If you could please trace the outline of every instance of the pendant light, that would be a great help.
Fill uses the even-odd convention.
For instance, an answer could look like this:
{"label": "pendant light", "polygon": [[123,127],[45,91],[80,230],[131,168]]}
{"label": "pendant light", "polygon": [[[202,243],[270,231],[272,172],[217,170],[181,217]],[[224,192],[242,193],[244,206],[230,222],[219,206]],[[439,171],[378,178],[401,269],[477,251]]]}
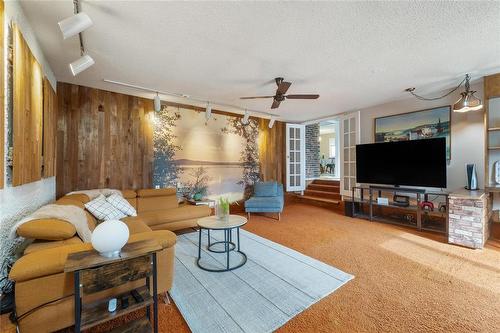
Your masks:
{"label": "pendant light", "polygon": [[475,111],[479,110],[483,108],[482,101],[473,94],[477,91],[470,90],[470,75],[466,74],[465,78],[454,88],[445,94],[441,96],[430,98],[428,98],[418,95],[414,92],[416,88],[408,88],[405,90],[411,94],[415,97],[420,100],[429,101],[433,101],[441,99],[447,97],[461,87],[465,82],[465,91],[460,94],[461,96],[459,100],[453,104],[453,112],[464,112]]}
{"label": "pendant light", "polygon": [[483,107],[481,100],[474,95],[475,91],[470,90],[470,77],[468,73],[466,76],[465,91],[460,94],[461,96],[459,100],[453,105],[453,111],[456,112],[462,112],[460,113],[471,111],[476,111],[482,109]]}
{"label": "pendant light", "polygon": [[160,98],[158,94],[158,92],[157,92],[154,98],[154,110],[157,112],[161,111],[161,102]]}

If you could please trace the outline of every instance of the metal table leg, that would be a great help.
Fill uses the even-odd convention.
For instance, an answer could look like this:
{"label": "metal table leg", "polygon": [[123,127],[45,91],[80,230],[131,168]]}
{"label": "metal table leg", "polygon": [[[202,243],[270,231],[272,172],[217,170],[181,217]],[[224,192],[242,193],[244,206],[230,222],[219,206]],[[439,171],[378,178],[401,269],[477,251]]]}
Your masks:
{"label": "metal table leg", "polygon": [[157,276],[157,270],[156,253],[152,253],[153,263],[153,302],[154,300],[153,306],[154,326],[154,333],[158,333],[158,303]]}
{"label": "metal table leg", "polygon": [[80,272],[75,270],[74,275],[74,300],[75,322],[75,331],[76,333],[80,333],[81,331],[81,309],[80,288]]}

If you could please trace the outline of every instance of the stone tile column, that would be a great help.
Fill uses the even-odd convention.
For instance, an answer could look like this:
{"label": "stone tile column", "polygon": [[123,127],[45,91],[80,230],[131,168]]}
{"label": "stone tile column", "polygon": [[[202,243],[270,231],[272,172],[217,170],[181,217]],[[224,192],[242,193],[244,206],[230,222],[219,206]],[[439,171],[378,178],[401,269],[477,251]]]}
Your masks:
{"label": "stone tile column", "polygon": [[486,193],[482,191],[472,191],[460,190],[449,194],[449,225],[448,242],[471,248],[479,249],[483,247],[489,236],[489,220],[491,213],[491,203],[490,196]]}

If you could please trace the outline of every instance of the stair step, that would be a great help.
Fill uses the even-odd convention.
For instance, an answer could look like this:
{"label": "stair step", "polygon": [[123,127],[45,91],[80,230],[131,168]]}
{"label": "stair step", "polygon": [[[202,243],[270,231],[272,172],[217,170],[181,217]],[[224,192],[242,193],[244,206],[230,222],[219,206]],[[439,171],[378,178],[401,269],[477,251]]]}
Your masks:
{"label": "stair step", "polygon": [[311,201],[314,201],[326,203],[338,204],[342,201],[338,200],[331,199],[325,198],[321,198],[305,195],[301,196],[297,196],[302,200]]}
{"label": "stair step", "polygon": [[322,191],[312,190],[307,189],[304,193],[307,196],[311,197],[326,198],[336,200],[340,200],[340,195],[339,193],[329,192]]}
{"label": "stair step", "polygon": [[330,180],[320,179],[316,179],[314,180],[313,180],[312,184],[325,185],[340,186],[340,181],[338,180]]}
{"label": "stair step", "polygon": [[340,186],[336,185],[330,185],[316,184],[312,183],[307,186],[307,190],[312,190],[328,192],[340,193]]}

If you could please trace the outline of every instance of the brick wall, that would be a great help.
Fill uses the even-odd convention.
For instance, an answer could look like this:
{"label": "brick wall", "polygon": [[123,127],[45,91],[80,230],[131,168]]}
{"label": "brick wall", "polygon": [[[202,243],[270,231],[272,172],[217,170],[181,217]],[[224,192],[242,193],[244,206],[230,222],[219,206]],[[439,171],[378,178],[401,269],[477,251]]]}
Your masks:
{"label": "brick wall", "polygon": [[472,248],[482,248],[489,236],[489,214],[491,207],[489,198],[486,194],[477,199],[454,197],[450,194],[449,205],[449,232],[448,239],[449,243],[453,243]]}
{"label": "brick wall", "polygon": [[319,132],[320,128],[319,123],[316,124],[306,125],[305,138],[306,171],[306,178],[316,178],[320,176],[320,153]]}

